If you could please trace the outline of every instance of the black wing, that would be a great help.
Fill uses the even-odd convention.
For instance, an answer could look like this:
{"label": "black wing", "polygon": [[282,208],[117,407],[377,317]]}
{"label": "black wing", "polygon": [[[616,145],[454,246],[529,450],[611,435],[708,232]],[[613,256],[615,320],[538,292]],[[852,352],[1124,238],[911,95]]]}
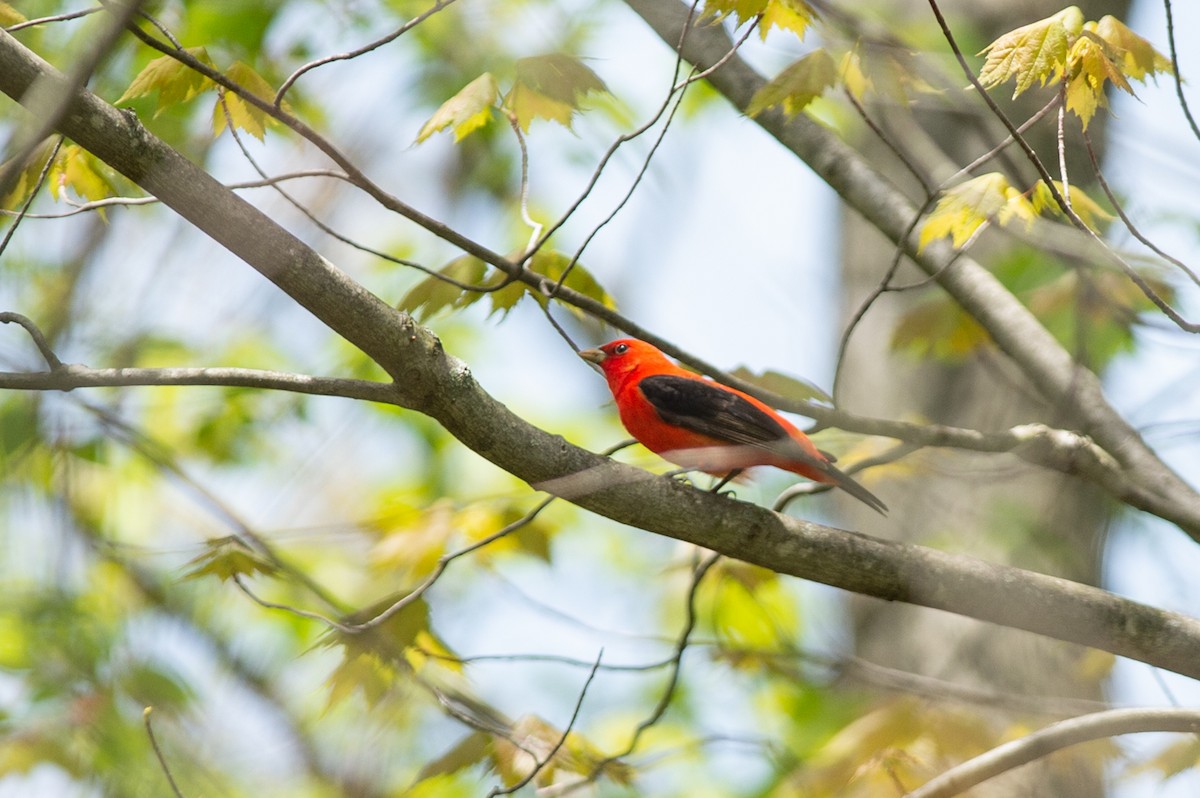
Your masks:
{"label": "black wing", "polygon": [[755,447],[809,464],[818,471],[828,475],[832,482],[882,514],[886,514],[886,505],[854,480],[832,464],[832,457],[825,461],[815,457],[795,443],[784,428],[776,420],[743,397],[705,381],[677,376],[658,375],[641,379],[639,386],[645,396],[665,422],[723,441]]}
{"label": "black wing", "polygon": [[[754,446],[791,456],[799,449],[782,426],[769,415],[744,398],[709,382],[678,376],[658,375],[642,379],[639,384],[643,393],[665,422],[726,442]],[[806,459],[816,460],[800,450]]]}

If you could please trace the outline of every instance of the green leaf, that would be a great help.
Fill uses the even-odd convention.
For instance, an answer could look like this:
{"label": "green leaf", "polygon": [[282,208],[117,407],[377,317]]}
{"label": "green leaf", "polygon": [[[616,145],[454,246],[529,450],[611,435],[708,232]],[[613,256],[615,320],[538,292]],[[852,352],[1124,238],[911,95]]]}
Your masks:
{"label": "green leaf", "polygon": [[605,83],[589,68],[572,56],[557,53],[519,59],[516,64],[516,78],[514,84],[504,99],[504,107],[514,115],[522,130],[527,132],[533,120],[539,118],[555,121],[570,129],[573,116],[586,96],[594,92],[608,92]]}
{"label": "green leaf", "polygon": [[838,81],[838,68],[832,57],[823,49],[816,49],[789,66],[754,94],[746,110],[748,116],[753,117],[770,108],[779,107],[791,118]]}
{"label": "green leaf", "polygon": [[902,316],[893,332],[890,344],[893,351],[907,352],[920,359],[934,359],[946,362],[960,362],[990,342],[990,337],[972,316],[967,313],[956,303],[943,296],[916,305]]}
{"label": "green leaf", "polygon": [[216,576],[223,582],[237,575],[252,576],[256,574],[272,575],[277,572],[276,566],[248,548],[244,543],[234,537],[226,537],[209,542],[207,551],[188,562],[189,570],[183,575],[185,580],[197,579],[206,576]]}
{"label": "green leaf", "polygon": [[421,781],[437,776],[453,774],[465,768],[484,761],[489,756],[491,737],[481,732],[476,731],[463,738],[449,750],[436,759],[424,765],[418,774],[417,780]]}
{"label": "green leaf", "polygon": [[395,682],[396,670],[375,655],[348,651],[343,659],[326,680],[326,685],[329,690],[326,701],[326,710],[336,706],[357,693],[361,693],[368,707],[377,707],[390,691]]}
{"label": "green leaf", "polygon": [[463,289],[460,285],[481,285],[488,269],[488,265],[474,256],[466,255],[453,260],[436,273],[423,280],[406,293],[397,305],[399,309],[411,313],[422,323],[445,309],[460,309],[466,307],[482,298],[483,293]]}
{"label": "green leaf", "polygon": [[[39,177],[54,149],[54,139],[46,139],[31,153],[26,162],[19,172],[16,182],[8,194],[0,199],[0,207],[7,209],[14,209],[25,201],[37,186]],[[13,164],[11,160],[0,163],[0,172],[6,173]]]}
{"label": "green leaf", "polygon": [[[562,280],[564,286],[598,302],[607,308],[616,310],[615,301],[589,271],[577,262],[566,272],[571,259],[563,253],[555,251],[539,250],[530,260],[528,266],[531,270],[546,277],[552,284]],[[527,290],[542,305],[550,301],[540,291]],[[585,313],[571,306],[566,307],[581,318],[587,317]]]}
{"label": "green leaf", "polygon": [[1083,25],[1082,11],[1077,6],[1072,6],[1052,16],[1009,32],[996,39],[981,52],[988,54],[985,63],[979,74],[979,80],[988,89],[1012,79],[1016,84],[1013,97],[1017,97],[1036,82],[1043,86],[1049,81],[1060,76],[1065,65],[1071,40],[1081,32]]}
{"label": "green leaf", "polygon": [[805,380],[771,370],[758,375],[745,367],[740,367],[731,372],[732,376],[771,392],[787,398],[809,401],[815,401],[833,405],[833,399],[819,387]]}
{"label": "green leaf", "polygon": [[[250,134],[261,141],[264,139],[266,127],[277,123],[267,113],[251,104],[235,93],[223,90],[214,107],[213,119],[214,137],[220,135],[225,129],[227,122],[225,109],[228,108],[228,116],[234,126]],[[273,101],[275,92],[271,85],[250,66],[240,61],[234,63],[225,74],[228,78],[259,98],[268,102]]]}
{"label": "green leaf", "polygon": [[[205,76],[170,56],[162,56],[151,61],[142,69],[115,104],[120,104],[158,92],[156,116],[168,107],[188,101],[205,91],[216,88],[215,84]],[[186,48],[187,53],[208,66],[213,65],[204,47]]]}
{"label": "green leaf", "polygon": [[488,123],[492,119],[493,109],[499,94],[499,90],[495,77],[490,73],[485,73],[468,84],[450,99],[443,103],[430,119],[423,125],[416,138],[417,143],[423,142],[432,135],[449,127],[453,128],[456,142]]}

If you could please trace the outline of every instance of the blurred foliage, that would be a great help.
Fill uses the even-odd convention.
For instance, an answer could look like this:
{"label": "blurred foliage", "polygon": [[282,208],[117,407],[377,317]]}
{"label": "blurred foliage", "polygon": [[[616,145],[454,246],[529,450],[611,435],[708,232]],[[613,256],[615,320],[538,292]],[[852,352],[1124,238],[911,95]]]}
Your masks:
{"label": "blurred foliage", "polygon": [[[840,677],[837,659],[810,655],[824,630],[811,628],[811,592],[769,570],[722,559],[692,593],[693,550],[638,538],[558,503],[542,509],[530,488],[464,451],[436,423],[393,407],[239,388],[154,387],[0,396],[0,584],[0,791],[36,783],[65,794],[166,795],[166,781],[142,723],[148,705],[171,773],[189,796],[475,796],[494,784],[514,786],[539,762],[535,785],[595,780],[597,795],[868,796],[892,794],[1027,728],[1022,713],[893,695]],[[363,57],[315,68],[289,89],[285,106],[389,180],[413,140],[439,161],[428,172],[449,215],[467,206],[479,217],[517,219],[523,200],[562,207],[554,189],[519,196],[521,147],[554,165],[558,147],[595,154],[644,119],[630,75],[592,51],[593,42],[626,36],[609,4],[533,0],[461,1]],[[61,219],[27,219],[0,263],[3,302],[37,319],[64,360],[111,367],[234,366],[381,379],[379,367],[273,295],[239,283],[162,208],[141,206]],[[451,352],[467,351],[510,314],[547,305],[558,283],[612,309],[617,304],[601,280],[552,240],[523,263],[540,286],[514,281],[470,255],[452,258],[335,187],[303,195],[316,212],[362,234],[362,218],[389,253],[446,265],[424,272],[346,257],[375,291],[438,327]],[[266,100],[306,61],[374,42],[433,6],[427,1],[171,0],[148,5],[191,55]],[[233,152],[227,127],[251,133],[250,151],[287,170],[328,165],[255,108],[174,60],[124,37],[89,85],[220,178],[253,173]],[[1100,367],[1129,347],[1146,300],[1118,273],[1070,268],[1031,248],[998,265],[997,273],[1079,358]],[[862,49],[832,29],[760,91],[750,112],[813,113],[812,105],[875,92],[901,105],[933,88],[896,48]],[[142,193],[73,142],[46,142],[22,169],[4,209],[34,198],[34,213],[70,213],[76,203]],[[1018,193],[1000,176],[985,176],[948,190],[921,234],[964,244],[982,224],[1007,213],[1024,221],[1052,208],[1045,186]],[[917,356],[961,360],[990,346],[977,325],[949,301],[934,297],[900,320],[892,344]],[[708,0],[702,24],[759,25],[760,38],[794,49],[821,19],[799,0]],[[95,14],[16,31],[17,38],[59,67],[69,66],[105,19]],[[1100,20],[1094,36],[1123,44],[1125,73],[1138,80],[1164,68],[1125,28]],[[629,742],[672,683],[675,651],[690,608],[696,621],[671,703],[629,754]],[[787,374],[737,375],[788,397],[830,401],[818,388]],[[75,10],[55,0],[0,4],[2,25]],[[700,126],[718,96],[702,83],[685,94],[676,123]],[[1170,747],[1144,767],[1169,778],[1197,761],[1191,742]],[[4,338],[3,369],[41,369],[31,348]],[[1055,74],[996,64],[991,82],[1046,83]],[[595,418],[554,421],[572,439],[595,437]],[[1099,225],[1105,213],[1072,185],[1073,207]],[[1086,662],[1080,673],[1098,679],[1107,663]],[[1026,53],[1031,38],[994,44]],[[347,111],[365,96],[369,115]]]}

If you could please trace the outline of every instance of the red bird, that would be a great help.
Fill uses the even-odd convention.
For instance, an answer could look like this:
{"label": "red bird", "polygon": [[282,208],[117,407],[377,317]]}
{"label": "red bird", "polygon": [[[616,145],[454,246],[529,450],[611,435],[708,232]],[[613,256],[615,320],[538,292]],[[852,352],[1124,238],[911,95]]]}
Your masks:
{"label": "red bird", "polygon": [[824,484],[835,485],[882,514],[888,509],[882,501],[831,463],[832,457],[819,450],[805,434],[785,418],[754,397],[681,368],[652,345],[635,339],[618,339],[597,348],[580,351],[580,357],[599,366],[614,397],[622,422],[630,434],[647,448],[675,464],[721,476],[730,476],[750,466],[770,465]]}

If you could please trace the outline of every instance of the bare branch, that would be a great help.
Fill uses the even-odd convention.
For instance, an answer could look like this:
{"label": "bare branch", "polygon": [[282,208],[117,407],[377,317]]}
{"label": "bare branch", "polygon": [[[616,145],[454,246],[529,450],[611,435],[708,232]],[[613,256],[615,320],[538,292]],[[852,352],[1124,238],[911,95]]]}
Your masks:
{"label": "bare branch", "polygon": [[1124,734],[1154,732],[1200,733],[1200,710],[1164,709],[1117,709],[1071,719],[1054,724],[1017,740],[1009,742],[957,766],[907,794],[906,798],[951,798],[992,777],[1042,758],[1055,751],[1080,743]]}
{"label": "bare branch", "polygon": [[1181,108],[1195,137],[1200,140],[1200,128],[1192,113],[1183,90],[1184,80],[1180,71],[1174,25],[1172,0],[1164,0],[1164,4],[1166,19],[1166,27],[1170,54],[1174,72],[1176,93]]}
{"label": "bare branch", "polygon": [[153,709],[151,706],[146,706],[143,713],[144,726],[156,757],[165,776],[176,798],[184,798],[184,796],[174,779],[154,733],[151,721],[151,717]]}
{"label": "bare branch", "polygon": [[370,52],[395,40],[434,14],[452,4],[456,0],[437,0],[432,7],[406,22],[397,29],[387,35],[354,50],[317,59],[303,65],[287,78],[276,93],[272,103],[277,107],[281,107],[286,93],[298,79],[308,72],[321,66],[341,60],[350,60]]}
{"label": "bare branch", "polygon": [[40,328],[30,319],[24,315],[12,312],[0,312],[0,323],[15,323],[24,328],[31,338],[50,369],[49,375],[56,376],[64,371],[64,365],[55,353]]}

